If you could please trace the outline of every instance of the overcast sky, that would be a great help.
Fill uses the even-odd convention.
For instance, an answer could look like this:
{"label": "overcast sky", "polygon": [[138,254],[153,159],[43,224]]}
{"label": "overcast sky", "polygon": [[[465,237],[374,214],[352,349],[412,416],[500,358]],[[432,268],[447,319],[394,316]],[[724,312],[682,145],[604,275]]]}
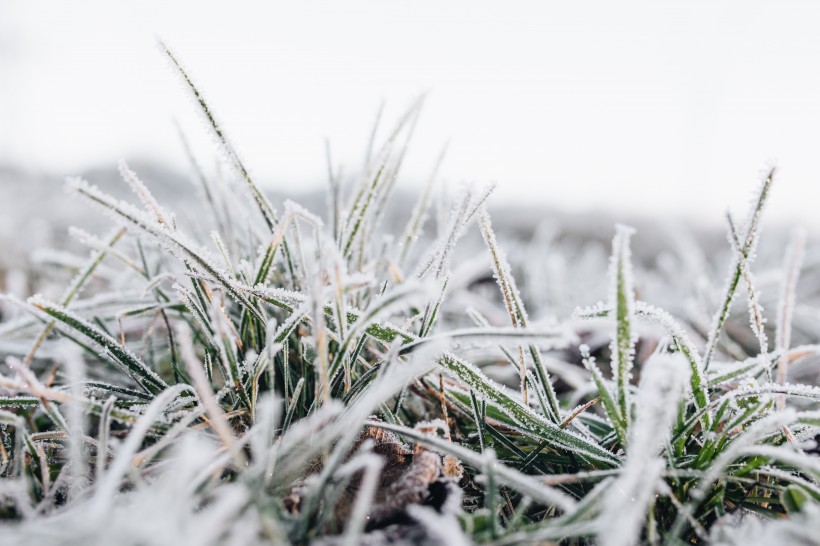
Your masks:
{"label": "overcast sky", "polygon": [[448,181],[497,181],[499,201],[525,200],[570,208],[686,212],[717,220],[727,205],[743,205],[765,166],[776,162],[782,172],[770,212],[777,217],[809,221],[814,218],[820,194],[820,10],[818,2],[434,2],[430,1],[258,2],[53,2],[4,0],[0,2],[0,163],[63,174],[125,158],[148,158],[186,168],[171,120],[176,117],[194,138],[201,158],[213,152],[181,90],[153,43],[159,34],[184,61],[255,174],[273,187],[325,182],[324,138],[330,138],[336,162],[358,167],[375,113],[383,99],[387,102],[386,119],[393,119],[419,92],[430,91],[404,183],[418,182],[448,138],[452,145],[441,175]]}

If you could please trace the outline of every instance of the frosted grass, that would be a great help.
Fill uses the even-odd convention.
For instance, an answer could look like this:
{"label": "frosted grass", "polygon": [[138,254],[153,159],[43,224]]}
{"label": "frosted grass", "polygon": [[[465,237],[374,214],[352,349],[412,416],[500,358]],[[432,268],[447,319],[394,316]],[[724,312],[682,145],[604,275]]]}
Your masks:
{"label": "frosted grass", "polygon": [[[816,316],[811,314],[817,275],[806,236],[794,235],[775,275],[765,262],[753,278],[762,215],[775,174],[768,172],[741,227],[730,220],[729,276],[722,294],[712,294],[707,276],[713,264],[697,241],[674,229],[668,236],[676,257],[656,252],[643,232],[617,224],[610,250],[549,219],[534,242],[525,244],[511,232],[497,234],[488,210],[492,185],[465,185],[454,195],[436,185],[443,151],[413,208],[393,201],[424,97],[413,100],[382,139],[374,128],[362,168],[341,171],[328,155],[329,196],[327,217],[293,201],[270,203],[176,55],[160,47],[203,120],[228,171],[207,172],[183,140],[194,171],[192,192],[179,215],[159,202],[139,175],[122,161],[119,171],[136,204],[114,198],[81,179],[69,180],[68,189],[118,226],[104,238],[75,228],[71,235],[93,253],[80,260],[64,251],[37,265],[37,277],[48,278],[54,265],[74,270],[60,299],[3,297],[3,302],[29,313],[0,325],[0,349],[8,353],[0,374],[0,535],[13,544],[514,544],[553,541],[569,544],[722,543],[735,537],[808,536],[820,497],[814,439],[820,430]],[[776,277],[779,282],[776,329],[766,323],[762,308]],[[739,283],[746,287],[750,321],[730,315]],[[583,305],[603,299],[566,317],[568,303]]]}

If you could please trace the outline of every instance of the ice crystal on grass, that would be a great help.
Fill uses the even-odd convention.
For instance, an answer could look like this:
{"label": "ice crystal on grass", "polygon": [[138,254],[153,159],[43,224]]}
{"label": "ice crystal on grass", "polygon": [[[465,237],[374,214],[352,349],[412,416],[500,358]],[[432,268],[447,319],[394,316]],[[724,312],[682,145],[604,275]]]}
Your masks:
{"label": "ice crystal on grass", "polygon": [[630,239],[635,230],[627,226],[617,225],[612,245],[612,254],[609,273],[609,304],[615,311],[615,333],[610,349],[613,356],[613,374],[617,387],[617,399],[622,418],[628,423],[630,419],[629,396],[629,386],[634,358],[634,340],[632,332],[632,321],[635,303],[634,285],[631,258]]}
{"label": "ice crystal on grass", "polygon": [[[796,296],[797,284],[804,257],[806,241],[806,234],[804,230],[798,228],[793,234],[785,256],[783,277],[777,310],[777,320],[776,349],[781,352],[788,350],[791,343],[793,318]],[[782,355],[778,361],[777,374],[777,381],[783,384],[786,380],[788,361],[785,355]]]}
{"label": "ice crystal on grass", "polygon": [[713,318],[709,331],[703,360],[705,369],[708,369],[711,360],[717,347],[718,339],[729,316],[731,305],[735,295],[738,284],[742,276],[742,264],[738,257],[751,263],[755,255],[760,232],[760,222],[775,175],[775,169],[771,169],[765,176],[755,197],[752,201],[745,221],[743,234],[736,246],[738,250],[733,256],[720,305]]}

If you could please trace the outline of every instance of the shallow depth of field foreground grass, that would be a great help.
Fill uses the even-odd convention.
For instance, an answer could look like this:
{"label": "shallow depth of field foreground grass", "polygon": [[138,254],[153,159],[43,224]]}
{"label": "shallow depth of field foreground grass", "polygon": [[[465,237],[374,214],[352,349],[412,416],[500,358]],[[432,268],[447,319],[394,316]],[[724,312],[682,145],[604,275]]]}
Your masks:
{"label": "shallow depth of field foreground grass", "polygon": [[[817,265],[798,231],[757,282],[754,273],[760,221],[770,191],[778,191],[774,171],[766,174],[744,219],[727,218],[729,268],[714,279],[713,263],[680,234],[665,267],[632,268],[632,228],[614,226],[609,264],[589,252],[570,260],[557,240],[515,241],[515,254],[498,242],[486,207],[492,187],[467,186],[448,198],[439,198],[431,181],[414,206],[397,207],[389,200],[422,104],[415,103],[368,156],[368,171],[352,186],[331,176],[327,211],[308,211],[292,201],[273,206],[254,182],[203,98],[170,52],[164,49],[212,133],[228,169],[225,177],[213,177],[198,169],[190,200],[197,225],[186,225],[154,199],[146,182],[122,163],[122,178],[135,192],[134,204],[115,200],[82,179],[68,180],[73,205],[110,216],[115,227],[109,234],[72,233],[92,254],[59,298],[4,299],[4,308],[24,310],[0,326],[5,361],[0,381],[0,542],[6,544],[484,544],[561,543],[566,544],[807,543],[820,537],[820,461],[815,440],[820,424],[818,376]],[[556,279],[580,275],[581,268],[608,297],[596,305],[597,292],[579,301],[571,317],[558,303],[568,296]],[[407,227],[392,232],[394,209]],[[663,294],[663,302],[641,301],[653,293]]]}

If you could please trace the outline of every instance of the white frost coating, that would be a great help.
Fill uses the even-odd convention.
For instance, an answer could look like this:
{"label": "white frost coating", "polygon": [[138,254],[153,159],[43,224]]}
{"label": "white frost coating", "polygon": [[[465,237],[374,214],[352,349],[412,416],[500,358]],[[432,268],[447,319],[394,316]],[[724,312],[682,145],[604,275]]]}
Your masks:
{"label": "white frost coating", "polygon": [[[784,266],[784,275],[777,310],[777,321],[776,350],[784,352],[789,349],[791,342],[791,334],[792,320],[795,304],[797,282],[799,277],[804,257],[806,241],[806,231],[798,228],[793,234],[786,254]],[[785,384],[787,373],[788,360],[786,355],[782,353],[777,365],[777,381]],[[782,409],[784,401],[781,397],[778,401],[778,406]]]}
{"label": "white frost coating", "polygon": [[784,268],[784,275],[779,299],[777,321],[778,331],[776,341],[776,349],[784,350],[789,348],[791,337],[791,320],[794,309],[796,293],[795,292],[798,279],[803,262],[806,242],[806,231],[802,229],[796,229],[793,234],[785,257]]}
{"label": "white frost coating", "polygon": [[446,229],[443,230],[426,259],[420,261],[420,265],[415,274],[417,277],[422,277],[435,265],[435,277],[440,280],[449,272],[449,260],[457,242],[461,237],[467,224],[472,216],[486,200],[494,188],[493,184],[480,187],[469,186],[462,189],[459,195],[458,204],[453,207],[450,214]]}
{"label": "white frost coating", "polygon": [[148,235],[181,261],[207,276],[211,277],[226,288],[233,298],[253,312],[253,307],[242,292],[243,285],[232,279],[226,271],[215,265],[209,253],[187,238],[184,234],[171,229],[155,220],[129,203],[118,201],[80,178],[70,178],[66,180],[68,189],[82,195],[101,207],[105,213],[122,225],[134,227]]}
{"label": "white frost coating", "polygon": [[269,287],[260,283],[247,290],[255,295],[259,295],[274,299],[281,300],[292,305],[299,303],[303,303],[307,300],[307,296],[299,292],[277,287]]}
{"label": "white frost coating", "polygon": [[[668,313],[661,309],[642,302],[636,302],[635,307],[636,316],[644,318],[661,326],[667,333],[673,337],[676,343],[680,345],[680,349],[684,352],[692,374],[690,384],[699,407],[706,407],[709,401],[708,392],[708,384],[700,355],[688,335],[676,320]],[[711,409],[707,413],[707,418],[711,421]]]}
{"label": "white frost coating", "polygon": [[234,278],[236,275],[232,263],[232,261],[229,250],[222,239],[218,231],[215,230],[210,233],[212,240],[222,256],[226,266],[228,270]]}
{"label": "white frost coating", "polygon": [[[101,238],[86,231],[76,226],[69,226],[68,230],[69,236],[76,240],[82,245],[90,247],[94,252],[95,257],[100,251],[114,256],[123,261],[128,262],[129,258],[115,249],[107,242]],[[114,233],[104,239],[110,240]]]}
{"label": "white frost coating", "polygon": [[[533,426],[541,428],[540,434],[550,430],[551,442],[568,450],[572,450],[594,459],[611,463],[617,460],[614,455],[610,458],[602,458],[601,453],[592,451],[591,446],[599,447],[594,439],[586,437],[570,429],[560,429],[559,425],[547,419],[524,404],[520,397],[504,386],[495,382],[473,365],[449,352],[443,352],[439,358],[440,361],[445,360],[455,363],[458,367],[469,371],[469,374],[459,374],[449,367],[445,365],[446,373],[459,381],[468,389],[475,391],[476,395],[494,405],[501,411],[520,424],[522,433],[533,435],[531,430]],[[514,408],[508,407],[493,400],[492,393],[502,393],[514,403]],[[560,436],[553,433],[560,430]]]}
{"label": "white frost coating", "polygon": [[[698,399],[697,403],[702,407],[708,403],[708,382],[704,369],[702,359],[696,347],[680,324],[666,311],[642,301],[634,301],[634,316],[645,321],[656,324],[665,330],[675,341],[687,357],[689,367],[693,374],[691,383],[693,388],[697,385],[697,392],[693,392]],[[583,308],[577,307],[572,317],[582,319],[593,319],[609,317],[613,314],[613,306],[598,302],[597,304]],[[755,358],[750,360],[749,364],[759,359]],[[732,370],[737,366],[732,364]]]}
{"label": "white frost coating", "polygon": [[633,274],[631,260],[630,239],[634,232],[633,228],[619,224],[616,227],[616,233],[613,239],[609,273],[609,305],[615,312],[615,330],[610,347],[613,375],[617,385],[618,402],[621,414],[627,424],[630,419],[629,385],[631,382],[631,370],[633,365],[636,338],[632,334],[633,330],[632,326],[635,302]]}
{"label": "white frost coating", "polygon": [[69,459],[67,472],[61,473],[61,477],[65,474],[71,496],[78,494],[86,487],[87,475],[87,464],[83,442],[81,440],[86,433],[88,417],[85,413],[83,405],[80,401],[82,397],[82,384],[85,379],[86,372],[80,348],[66,340],[62,340],[60,351],[63,357],[63,362],[70,384],[70,391],[71,395],[66,402],[66,423],[69,427]]}
{"label": "white frost coating", "polygon": [[609,304],[615,308],[620,283],[628,296],[626,303],[629,313],[633,313],[634,301],[634,283],[631,256],[630,239],[635,232],[634,228],[620,224],[616,224],[616,233],[613,239],[609,273]]}
{"label": "white frost coating", "polygon": [[[101,338],[111,345],[119,346],[121,351],[127,355],[132,362],[140,368],[140,373],[148,377],[157,385],[167,386],[163,380],[151,369],[140,360],[134,353],[123,347],[109,335],[103,332],[86,320],[63,307],[47,300],[39,294],[36,294],[27,300],[27,303],[37,309],[51,318],[45,311],[50,310],[60,313],[81,325],[87,331],[93,331]],[[92,340],[86,333],[75,329],[71,329],[59,320],[55,324],[56,327],[64,331],[69,330],[69,333],[80,333]],[[126,363],[122,362],[113,355],[108,355],[119,365],[120,365],[125,372],[133,377],[135,376],[134,371],[129,369]],[[137,379],[140,384],[144,382]]]}
{"label": "white frost coating", "polygon": [[472,543],[465,535],[455,514],[449,513],[438,514],[433,508],[417,505],[409,505],[407,509],[408,514],[414,519],[424,526],[431,537],[437,539],[438,543],[453,546],[470,546]]}
{"label": "white frost coating", "polygon": [[605,316],[613,309],[607,304],[602,301],[598,301],[594,305],[583,307],[577,306],[573,313],[572,318],[585,319],[599,318]]}
{"label": "white frost coating", "polygon": [[510,265],[504,252],[498,245],[489,215],[484,205],[479,208],[479,217],[481,232],[486,244],[490,251],[494,277],[499,286],[505,306],[514,326],[525,326],[527,322],[526,312],[523,307],[515,304],[521,301],[520,295],[514,279]]}
{"label": "white frost coating", "polygon": [[627,458],[619,477],[611,484],[604,497],[598,522],[600,543],[604,546],[628,546],[638,542],[642,524],[665,467],[665,461],[659,456],[675,417],[678,402],[681,398],[686,381],[686,366],[679,355],[655,355],[645,364],[638,392],[636,418],[630,430]]}
{"label": "white frost coating", "polygon": [[318,230],[323,229],[324,223],[322,219],[299,204],[290,200],[286,200],[284,203],[284,209],[287,216],[294,218],[300,218],[306,221]]}
{"label": "white frost coating", "polygon": [[[771,169],[761,183],[760,188],[751,202],[750,209],[744,224],[743,238],[739,246],[741,256],[745,256],[750,264],[754,259],[759,235],[759,223],[774,176],[775,170]],[[741,266],[736,254],[733,258],[726,278],[721,305],[715,312],[710,327],[703,359],[706,370],[711,360],[724,323],[729,316],[732,302],[736,294],[735,285]],[[730,237],[730,244],[734,246],[732,239]]]}
{"label": "white frost coating", "polygon": [[741,380],[741,385],[725,395],[732,398],[765,396],[773,394],[781,394],[798,397],[820,400],[820,387],[803,384],[789,384],[767,383],[759,384],[753,379],[748,377]]}
{"label": "white frost coating", "polygon": [[232,144],[223,125],[206,103],[200,91],[195,86],[183,64],[162,41],[158,41],[157,45],[163,55],[169,62],[169,66],[178,78],[183,91],[190,99],[198,116],[202,121],[213,141],[222,160],[227,164],[235,178],[244,182],[243,186],[246,190],[245,194],[254,202],[263,216],[268,227],[272,229],[278,222],[274,208],[269,201],[252,180],[251,174],[237,151]]}
{"label": "white frost coating", "polygon": [[[173,231],[130,203],[116,199],[102,191],[96,186],[90,184],[82,178],[73,177],[66,179],[66,186],[69,191],[82,195],[102,208],[103,212],[118,223],[127,227],[135,227],[158,241],[176,256],[180,256],[179,250],[183,249],[189,251],[196,250],[197,256],[209,262],[213,262],[208,253],[181,233]],[[214,269],[218,269],[212,264]]]}
{"label": "white frost coating", "polygon": [[711,531],[708,542],[716,546],[769,546],[779,544],[815,544],[820,533],[820,509],[814,504],[808,503],[801,512],[782,519],[749,517],[740,518],[736,515],[723,518],[717,522]]}
{"label": "white frost coating", "polygon": [[760,357],[763,358],[768,354],[768,339],[765,329],[766,320],[763,314],[763,309],[760,303],[760,294],[755,287],[755,280],[750,267],[750,258],[744,254],[739,238],[732,221],[731,216],[727,215],[729,230],[729,239],[735,254],[735,258],[738,262],[746,290],[747,294],[747,302],[751,328],[759,343],[760,351]]}
{"label": "white frost coating", "polygon": [[801,471],[807,470],[820,477],[820,459],[812,455],[807,455],[802,452],[795,451],[789,443],[784,446],[763,445],[750,447],[740,450],[739,455],[752,457],[759,456],[765,457],[801,469]]}
{"label": "white frost coating", "polygon": [[158,394],[145,411],[127,437],[125,441],[118,450],[104,479],[97,485],[94,495],[93,510],[103,511],[106,504],[110,503],[111,498],[120,485],[120,481],[131,465],[133,457],[140,447],[145,436],[155,421],[160,418],[164,409],[181,394],[191,388],[187,385],[183,384],[171,387]]}
{"label": "white frost coating", "polygon": [[175,225],[147,187],[134,171],[130,169],[125,161],[121,160],[119,163],[119,170],[121,175],[124,180],[143,203],[156,217],[157,221],[166,226],[171,228]]}
{"label": "white frost coating", "polygon": [[161,284],[167,280],[173,284],[177,282],[177,277],[170,273],[160,273],[154,277],[147,280],[146,286],[143,290],[141,295],[143,298],[149,296],[147,295],[151,292]]}

